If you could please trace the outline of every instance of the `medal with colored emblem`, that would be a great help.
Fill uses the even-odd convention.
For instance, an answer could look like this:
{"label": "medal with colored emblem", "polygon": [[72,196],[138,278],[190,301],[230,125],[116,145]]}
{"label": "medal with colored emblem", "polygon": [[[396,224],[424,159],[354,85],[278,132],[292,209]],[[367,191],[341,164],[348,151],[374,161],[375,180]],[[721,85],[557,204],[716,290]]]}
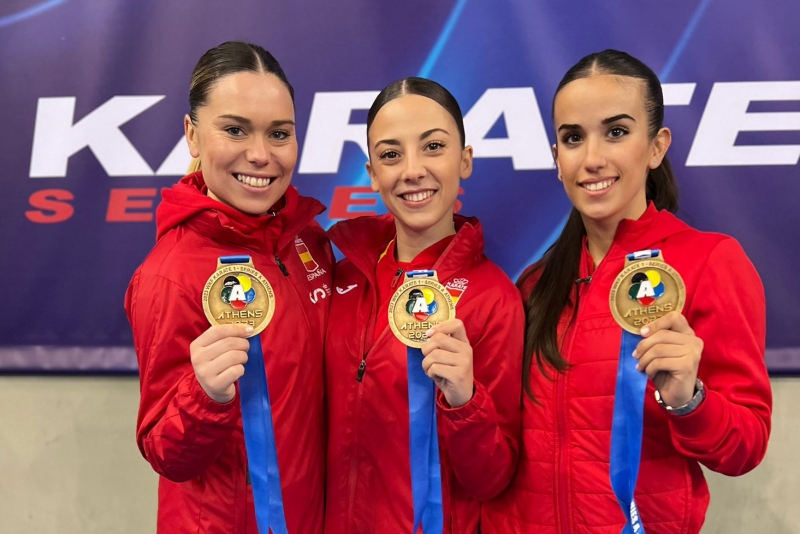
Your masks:
{"label": "medal with colored emblem", "polygon": [[234,324],[243,324],[252,326],[254,330],[250,337],[257,335],[264,330],[272,319],[275,309],[275,295],[270,283],[254,266],[249,256],[242,257],[224,257],[219,259],[217,269],[208,280],[204,287],[202,299],[205,314],[211,325]]}
{"label": "medal with colored emblem", "polygon": [[440,323],[455,318],[455,305],[449,291],[438,281],[435,270],[411,271],[406,273],[406,280],[397,290],[391,298],[388,309],[388,321],[393,333],[401,342],[410,347],[421,348],[426,340],[425,331]]}
{"label": "medal with colored emblem", "polygon": [[609,302],[612,314],[617,323],[627,331],[638,335],[643,326],[672,311],[682,312],[686,297],[686,290],[683,280],[677,271],[664,262],[660,250],[646,250],[627,255],[624,268],[615,279],[610,293]]}

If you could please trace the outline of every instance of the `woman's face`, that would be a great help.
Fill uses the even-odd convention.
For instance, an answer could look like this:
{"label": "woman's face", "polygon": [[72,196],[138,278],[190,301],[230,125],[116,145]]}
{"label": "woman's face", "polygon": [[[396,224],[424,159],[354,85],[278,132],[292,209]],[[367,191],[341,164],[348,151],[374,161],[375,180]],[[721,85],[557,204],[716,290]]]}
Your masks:
{"label": "woman's face", "polygon": [[648,118],[645,106],[645,82],[635,78],[607,75],[595,75],[570,82],[557,94],[554,104],[554,120],[557,142],[553,147],[554,158],[567,195],[585,220],[616,224],[624,218],[637,220],[647,207],[645,184],[649,170],[659,166],[671,141],[670,131],[663,127],[652,140],[648,133]]}
{"label": "woman's face", "polygon": [[469,177],[472,171],[472,147],[462,148],[456,121],[443,107],[433,100],[419,95],[404,95],[385,104],[377,114],[370,128],[368,138],[370,160],[367,165],[374,191],[379,192],[387,208],[395,217],[396,222],[414,233],[430,232],[444,236],[451,234],[453,229],[453,212],[461,180]]}
{"label": "woman's face", "polygon": [[297,159],[298,147],[295,132],[294,106],[288,89],[280,79],[272,74],[248,72],[244,71],[222,77],[211,86],[206,104],[197,110],[197,121],[193,124],[188,115],[185,118],[185,132],[192,157],[200,159],[209,196],[252,216],[264,214],[283,196],[289,185]]}

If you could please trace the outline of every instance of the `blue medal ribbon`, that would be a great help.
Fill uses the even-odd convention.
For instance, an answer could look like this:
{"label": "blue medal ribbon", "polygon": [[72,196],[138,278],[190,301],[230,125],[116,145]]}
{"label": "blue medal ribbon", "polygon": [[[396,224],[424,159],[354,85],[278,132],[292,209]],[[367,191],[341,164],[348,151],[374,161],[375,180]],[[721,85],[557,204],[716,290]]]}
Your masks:
{"label": "blue medal ribbon", "polygon": [[[645,392],[647,383],[647,375],[635,369],[637,361],[631,356],[642,337],[623,330],[620,348],[615,394],[611,438],[610,461],[610,479],[612,488],[626,519],[622,534],[644,534],[645,530],[641,521],[634,496],[641,456]],[[647,250],[627,254],[628,261],[635,261],[657,257],[661,250]]]}
{"label": "blue medal ribbon", "polygon": [[[444,522],[443,513],[442,488],[436,410],[436,386],[423,370],[422,365],[423,355],[420,348],[407,347],[407,367],[410,429],[410,459],[413,505],[413,521],[412,534],[416,533],[420,524],[424,534],[442,534]],[[410,271],[405,274],[409,278],[433,276],[434,271]]]}
{"label": "blue medal ribbon", "polygon": [[[285,517],[271,407],[260,335],[249,338],[248,360],[244,365],[245,373],[239,380],[239,387],[242,419],[248,465],[252,488],[258,529],[260,533],[267,534],[271,529],[274,534],[288,534]],[[250,256],[230,256],[220,258],[220,264],[249,263]]]}

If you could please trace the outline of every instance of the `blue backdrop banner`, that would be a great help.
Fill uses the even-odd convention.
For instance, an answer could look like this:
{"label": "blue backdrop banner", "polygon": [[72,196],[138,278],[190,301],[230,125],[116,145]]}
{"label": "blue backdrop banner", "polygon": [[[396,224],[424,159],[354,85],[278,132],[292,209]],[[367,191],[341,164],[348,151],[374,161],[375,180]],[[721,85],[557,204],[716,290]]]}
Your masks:
{"label": "blue backdrop banner", "polygon": [[160,193],[182,176],[190,160],[183,136],[190,73],[204,51],[228,39],[260,43],[279,59],[296,89],[300,155],[293,182],[303,194],[318,198],[330,208],[318,220],[326,228],[338,219],[385,212],[364,171],[366,110],[379,89],[395,80],[412,74],[433,78],[452,91],[464,109],[468,141],[474,148],[475,170],[460,194],[461,213],[480,217],[487,233],[487,253],[513,278],[543,253],[561,229],[570,205],[552,167],[551,97],[562,74],[583,55],[610,47],[627,51],[649,64],[662,80],[674,142],[669,154],[681,189],[681,217],[696,228],[730,234],[740,241],[764,280],[768,310],[767,361],[772,372],[800,372],[800,280],[791,273],[798,260],[800,177],[800,31],[800,3],[795,0],[690,0],[674,3],[577,0],[567,6],[555,0],[322,1],[116,0],[5,0],[0,7],[0,73],[4,129],[0,130],[0,240],[1,246],[0,371],[136,372],[136,360],[122,302],[129,279],[155,242],[154,213]]}

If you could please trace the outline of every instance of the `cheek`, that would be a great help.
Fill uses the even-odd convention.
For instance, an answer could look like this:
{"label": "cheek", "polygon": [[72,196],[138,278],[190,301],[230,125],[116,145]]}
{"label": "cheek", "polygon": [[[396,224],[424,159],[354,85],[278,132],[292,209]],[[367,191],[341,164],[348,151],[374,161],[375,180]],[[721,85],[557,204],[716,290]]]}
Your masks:
{"label": "cheek", "polygon": [[284,169],[291,171],[296,166],[298,158],[298,147],[296,143],[292,143],[281,147],[277,147],[274,152],[276,158]]}

